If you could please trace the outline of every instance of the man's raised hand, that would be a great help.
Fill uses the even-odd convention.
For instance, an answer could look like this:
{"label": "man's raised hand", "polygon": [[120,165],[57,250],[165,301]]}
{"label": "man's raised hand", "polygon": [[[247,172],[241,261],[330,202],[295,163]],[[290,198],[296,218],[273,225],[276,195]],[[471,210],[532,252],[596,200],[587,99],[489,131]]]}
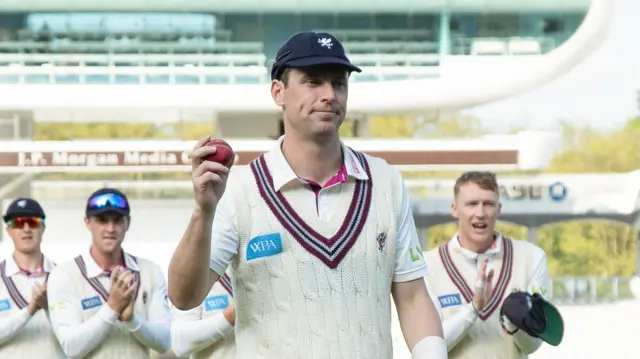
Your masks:
{"label": "man's raised hand", "polygon": [[204,161],[203,158],[216,152],[216,147],[206,145],[212,139],[208,136],[196,143],[190,155],[192,166],[192,179],[195,199],[198,207],[202,210],[209,212],[214,211],[217,204],[225,191],[228,176],[229,172],[229,168],[219,163],[211,161]]}

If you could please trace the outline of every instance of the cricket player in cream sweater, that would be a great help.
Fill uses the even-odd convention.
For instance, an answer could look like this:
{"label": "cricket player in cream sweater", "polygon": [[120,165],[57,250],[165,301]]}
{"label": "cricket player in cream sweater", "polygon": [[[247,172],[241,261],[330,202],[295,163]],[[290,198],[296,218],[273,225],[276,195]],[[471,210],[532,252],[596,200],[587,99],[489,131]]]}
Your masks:
{"label": "cricket player in cream sweater", "polygon": [[168,304],[165,280],[161,268],[148,260],[130,255],[123,250],[121,246],[131,220],[129,202],[123,193],[115,189],[104,188],[95,192],[89,198],[86,208],[85,222],[92,235],[92,241],[90,249],[66,263],[61,264],[51,273],[48,290],[48,299],[51,310],[50,317],[54,331],[66,355],[71,358],[121,359],[146,359],[150,358],[150,349],[160,353],[166,352],[170,346],[170,330],[171,314]]}
{"label": "cricket player in cream sweater", "polygon": [[57,359],[66,357],[55,337],[48,317],[47,292],[47,283],[49,275],[55,264],[41,252],[41,243],[45,225],[45,213],[38,202],[30,198],[18,198],[10,204],[3,218],[6,225],[6,230],[15,245],[13,253],[0,262],[0,358],[22,359],[45,358]]}
{"label": "cricket player in cream sweater", "polygon": [[[451,359],[523,359],[540,347],[543,336],[541,332],[517,327],[510,319],[522,326],[524,316],[529,316],[529,322],[533,323],[534,317],[526,300],[520,300],[520,293],[536,293],[536,299],[546,292],[548,277],[546,255],[542,249],[528,242],[508,239],[495,231],[495,224],[501,210],[497,181],[494,174],[487,172],[468,172],[459,177],[454,186],[454,202],[451,207],[453,215],[458,220],[459,230],[447,243],[428,252],[426,258],[431,270],[426,278],[429,291],[438,305],[443,322],[444,335]],[[539,324],[543,327],[561,328],[563,323],[557,321]],[[514,300],[510,300],[510,305],[506,306],[502,303],[513,295]],[[550,344],[557,345],[560,341],[550,340]]]}
{"label": "cricket player in cream sweater", "polygon": [[447,357],[440,319],[427,291],[424,278],[428,271],[422,257],[414,258],[410,253],[420,249],[407,192],[400,173],[381,159],[359,153],[342,144],[338,131],[347,111],[348,79],[351,72],[361,70],[349,61],[340,42],[329,33],[302,32],[291,37],[278,52],[272,71],[271,94],[275,104],[283,109],[285,133],[273,149],[251,162],[249,167],[233,169],[228,181],[229,168],[202,158],[216,151],[205,138],[196,145],[192,154],[192,175],[196,205],[190,223],[171,260],[169,270],[169,295],[174,305],[184,311],[200,305],[216,280],[230,267],[236,310],[235,326],[237,358],[392,359],[391,296],[394,300],[406,343],[414,359],[439,359]]}
{"label": "cricket player in cream sweater", "polygon": [[191,359],[232,359],[236,356],[234,327],[235,319],[235,306],[233,300],[233,291],[230,277],[226,272],[214,285],[204,302],[196,308],[186,311],[174,310],[172,330],[172,351],[181,358],[189,354]]}

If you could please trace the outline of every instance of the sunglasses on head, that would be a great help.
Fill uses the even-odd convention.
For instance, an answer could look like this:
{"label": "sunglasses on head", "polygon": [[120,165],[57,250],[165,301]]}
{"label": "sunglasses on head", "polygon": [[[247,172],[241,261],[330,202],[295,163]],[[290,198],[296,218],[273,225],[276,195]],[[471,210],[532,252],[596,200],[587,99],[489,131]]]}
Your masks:
{"label": "sunglasses on head", "polygon": [[8,221],[7,224],[10,228],[23,228],[26,223],[30,228],[41,228],[44,224],[44,219],[37,217],[18,217]]}
{"label": "sunglasses on head", "polygon": [[90,199],[89,204],[90,209],[98,209],[106,207],[112,207],[122,209],[128,208],[128,204],[126,199],[124,197],[117,194],[109,193],[104,193],[106,194],[101,194],[94,197]]}

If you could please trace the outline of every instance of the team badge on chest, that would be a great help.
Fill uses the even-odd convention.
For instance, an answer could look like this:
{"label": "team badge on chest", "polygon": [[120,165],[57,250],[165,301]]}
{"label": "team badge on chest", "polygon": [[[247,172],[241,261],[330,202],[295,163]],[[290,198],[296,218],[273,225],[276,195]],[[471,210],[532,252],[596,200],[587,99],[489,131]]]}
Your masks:
{"label": "team badge on chest", "polygon": [[387,236],[386,233],[379,233],[377,237],[378,248],[381,253],[384,249],[386,245]]}

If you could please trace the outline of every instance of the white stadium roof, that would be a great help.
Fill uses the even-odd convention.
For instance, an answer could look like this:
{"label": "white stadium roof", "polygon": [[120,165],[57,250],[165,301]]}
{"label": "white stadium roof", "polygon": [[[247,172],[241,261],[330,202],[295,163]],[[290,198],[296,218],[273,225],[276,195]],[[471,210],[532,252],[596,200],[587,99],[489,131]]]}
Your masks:
{"label": "white stadium roof", "polygon": [[[525,57],[515,62],[507,57],[477,59],[481,62],[460,64],[469,58],[450,56],[443,58],[440,67],[440,76],[427,79],[362,83],[354,82],[350,88],[349,111],[370,114],[420,110],[470,107],[527,91],[561,76],[580,63],[598,48],[607,35],[612,22],[615,5],[620,0],[593,0],[584,21],[572,37],[559,47],[545,55]],[[272,101],[267,84],[229,85],[93,85],[89,86],[69,85],[19,85],[0,85],[0,109],[51,109],[96,108],[205,108],[227,113],[276,113],[280,110]]]}

